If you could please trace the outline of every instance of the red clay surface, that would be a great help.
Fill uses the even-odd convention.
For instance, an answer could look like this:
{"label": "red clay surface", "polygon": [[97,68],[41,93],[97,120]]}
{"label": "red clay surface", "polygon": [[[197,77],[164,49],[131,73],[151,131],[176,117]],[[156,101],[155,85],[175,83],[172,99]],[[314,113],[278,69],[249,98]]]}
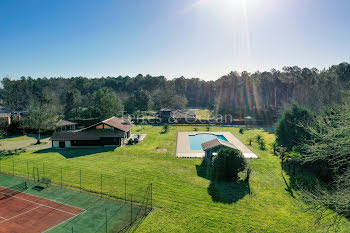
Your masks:
{"label": "red clay surface", "polygon": [[[85,211],[85,210],[53,201],[24,193],[20,193],[14,196],[7,198],[4,194],[0,192],[0,233],[32,233],[43,232],[48,230],[63,222],[68,220]],[[4,187],[0,186],[0,190],[4,190]]]}

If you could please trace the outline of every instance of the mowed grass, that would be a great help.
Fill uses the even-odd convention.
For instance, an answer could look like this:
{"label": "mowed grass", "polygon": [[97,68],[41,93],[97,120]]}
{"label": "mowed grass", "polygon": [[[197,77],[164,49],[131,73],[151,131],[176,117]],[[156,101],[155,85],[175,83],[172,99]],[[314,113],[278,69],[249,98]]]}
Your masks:
{"label": "mowed grass", "polygon": [[207,109],[196,109],[197,119],[203,120],[207,120],[212,119],[211,112]]}
{"label": "mowed grass", "polygon": [[[0,138],[0,150],[12,150],[27,147],[33,145],[37,142],[37,135],[33,134],[26,134],[28,135],[23,135],[6,137]],[[43,143],[45,142],[44,139],[48,140],[48,136],[43,136],[42,134],[41,139]]]}
{"label": "mowed grass", "polygon": [[[0,142],[3,141],[16,141],[27,140],[31,140],[36,139],[36,135],[30,134],[28,135],[12,136],[8,137],[4,137],[0,138]],[[43,136],[42,138],[44,138]]]}
{"label": "mowed grass", "polygon": [[[251,175],[250,184],[251,193],[239,198],[235,203],[227,204],[214,201],[208,191],[210,181],[197,175],[196,165],[201,165],[201,159],[182,159],[174,157],[177,131],[191,131],[195,128],[190,126],[171,127],[168,133],[162,133],[162,127],[140,126],[134,129],[132,133],[146,133],[147,137],[141,144],[133,146],[127,146],[113,150],[81,150],[55,151],[49,150],[24,153],[15,157],[16,173],[27,176],[26,161],[39,164],[44,163],[48,173],[55,178],[56,183],[60,180],[60,167],[70,168],[71,174],[65,175],[64,180],[74,186],[79,186],[79,169],[96,174],[101,173],[119,178],[109,183],[106,192],[119,196],[123,195],[124,186],[123,179],[127,176],[128,188],[128,193],[136,197],[141,196],[148,183],[153,182],[153,203],[156,208],[139,226],[135,231],[142,232],[323,232],[327,229],[321,224],[316,224],[316,213],[305,210],[306,206],[297,198],[292,198],[282,177],[279,159],[271,154],[269,147],[264,151],[259,150],[257,143],[253,143],[251,149],[262,158],[249,161],[249,167],[253,170]],[[227,131],[231,132],[247,144],[249,138],[261,133],[268,145],[274,141],[275,136],[260,128],[251,129],[245,128],[244,134],[240,134],[238,127],[211,127],[210,131]],[[92,181],[83,180],[84,186],[95,190],[99,189],[99,175],[94,178],[91,174]],[[2,160],[2,169],[11,172],[12,159]],[[350,232],[350,223],[344,219],[341,225],[340,232]],[[156,147],[168,148],[168,152],[156,152]],[[206,131],[206,127],[195,127],[200,131]],[[58,168],[49,171],[49,166]]]}

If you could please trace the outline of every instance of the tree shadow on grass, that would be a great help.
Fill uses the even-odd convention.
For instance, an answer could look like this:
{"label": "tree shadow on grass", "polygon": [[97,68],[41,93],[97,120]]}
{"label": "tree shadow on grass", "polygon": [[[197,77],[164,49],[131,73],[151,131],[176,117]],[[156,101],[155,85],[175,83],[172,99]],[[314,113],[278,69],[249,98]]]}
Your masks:
{"label": "tree shadow on grass", "polygon": [[245,181],[239,180],[235,182],[219,181],[214,179],[212,173],[213,175],[213,169],[209,166],[203,161],[200,165],[196,165],[197,175],[211,181],[207,189],[209,194],[214,202],[218,202],[228,204],[236,203],[238,201],[248,194],[251,194],[251,190],[250,188],[249,181]]}
{"label": "tree shadow on grass", "polygon": [[67,159],[76,158],[78,157],[91,155],[105,152],[109,152],[114,151],[115,147],[102,147],[98,148],[84,148],[64,149],[51,149],[53,148],[39,150],[34,152],[35,153],[58,153],[65,157]]}
{"label": "tree shadow on grass", "polygon": [[241,181],[233,182],[215,181],[211,181],[211,182],[208,188],[208,192],[214,202],[218,202],[227,204],[231,204],[236,202],[243,198],[248,194],[251,194],[250,189],[249,182]]}
{"label": "tree shadow on grass", "polygon": [[283,179],[286,185],[286,189],[285,190],[290,194],[292,198],[295,198],[293,190],[288,183],[283,174],[283,172],[281,172],[282,176]]}

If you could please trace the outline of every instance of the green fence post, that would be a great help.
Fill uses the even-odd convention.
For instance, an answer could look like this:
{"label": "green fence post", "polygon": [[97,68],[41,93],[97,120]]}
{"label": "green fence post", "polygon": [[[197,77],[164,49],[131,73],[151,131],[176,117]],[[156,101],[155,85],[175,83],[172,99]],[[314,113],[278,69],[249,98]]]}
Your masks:
{"label": "green fence post", "polygon": [[63,176],[62,172],[63,173],[62,169],[63,171],[63,169],[61,166],[61,187],[62,189]]}
{"label": "green fence post", "polygon": [[13,177],[14,175],[14,156],[12,154],[12,163],[13,173]]}
{"label": "green fence post", "polygon": [[132,225],[133,221],[132,210],[132,195],[130,195],[131,207],[131,221],[130,225]]}
{"label": "green fence post", "polygon": [[124,179],[125,183],[124,181],[125,185],[125,204],[127,200],[126,186],[126,178]]}
{"label": "green fence post", "polygon": [[107,208],[105,208],[106,224],[106,233],[108,232],[108,219],[107,212]]}
{"label": "green fence post", "polygon": [[82,190],[82,172],[80,167],[80,193]]}
{"label": "green fence post", "polygon": [[103,186],[103,179],[102,181],[103,177],[102,179],[103,175],[101,173],[101,197],[102,199]]}
{"label": "green fence post", "polygon": [[27,159],[27,177],[29,181],[29,161]]}
{"label": "green fence post", "polygon": [[152,200],[153,189],[152,182],[151,184],[151,211],[153,209]]}

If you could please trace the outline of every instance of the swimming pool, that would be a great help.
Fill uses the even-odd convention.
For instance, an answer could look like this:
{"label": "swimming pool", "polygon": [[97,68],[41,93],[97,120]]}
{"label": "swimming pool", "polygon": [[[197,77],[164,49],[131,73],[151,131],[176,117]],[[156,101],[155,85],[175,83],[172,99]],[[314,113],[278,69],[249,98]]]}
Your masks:
{"label": "swimming pool", "polygon": [[190,149],[193,150],[202,150],[202,148],[201,144],[203,143],[217,138],[225,141],[229,141],[222,135],[218,135],[210,133],[198,133],[200,134],[189,135]]}

